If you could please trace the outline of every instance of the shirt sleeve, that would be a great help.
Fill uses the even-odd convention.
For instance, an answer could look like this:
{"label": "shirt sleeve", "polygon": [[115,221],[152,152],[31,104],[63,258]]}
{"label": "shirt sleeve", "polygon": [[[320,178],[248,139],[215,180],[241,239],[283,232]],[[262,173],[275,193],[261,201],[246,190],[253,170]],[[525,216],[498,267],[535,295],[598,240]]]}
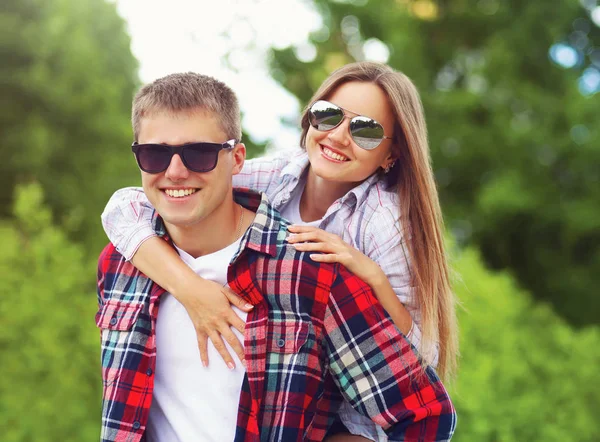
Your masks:
{"label": "shirt sleeve", "polygon": [[117,250],[129,262],[144,241],[156,235],[152,223],[155,210],[140,187],[128,187],[116,191],[110,199],[101,216],[102,224],[106,234]]}
{"label": "shirt sleeve", "polygon": [[447,441],[452,437],[456,424],[456,413],[446,390],[431,366],[422,364],[416,350],[394,325],[377,301],[368,285],[352,274],[342,266],[338,266],[337,276],[333,285],[324,318],[325,336],[330,370],[342,394],[352,407],[384,429],[391,441]]}
{"label": "shirt sleeve", "polygon": [[414,321],[411,329],[406,336],[414,346],[420,350],[426,361],[434,367],[437,367],[439,356],[439,342],[422,343],[421,324],[421,314],[414,293],[414,289],[411,284],[411,274],[408,250],[402,230],[399,223],[399,211],[386,207],[380,207],[366,223],[365,242],[363,246],[366,255],[377,263],[384,272],[398,298],[408,311]]}
{"label": "shirt sleeve", "polygon": [[263,192],[269,194],[269,188],[277,184],[282,170],[290,161],[284,157],[266,158],[261,157],[245,161],[242,171],[238,174],[233,176],[233,187],[247,188],[259,192]]}

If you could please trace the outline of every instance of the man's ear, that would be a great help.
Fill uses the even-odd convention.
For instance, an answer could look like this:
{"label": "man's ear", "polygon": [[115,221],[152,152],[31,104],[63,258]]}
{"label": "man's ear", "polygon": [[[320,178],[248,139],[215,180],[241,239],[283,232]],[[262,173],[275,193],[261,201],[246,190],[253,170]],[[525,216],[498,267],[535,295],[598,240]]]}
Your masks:
{"label": "man's ear", "polygon": [[233,157],[232,172],[233,175],[240,173],[243,167],[245,161],[246,155],[246,146],[242,143],[237,143],[232,152]]}

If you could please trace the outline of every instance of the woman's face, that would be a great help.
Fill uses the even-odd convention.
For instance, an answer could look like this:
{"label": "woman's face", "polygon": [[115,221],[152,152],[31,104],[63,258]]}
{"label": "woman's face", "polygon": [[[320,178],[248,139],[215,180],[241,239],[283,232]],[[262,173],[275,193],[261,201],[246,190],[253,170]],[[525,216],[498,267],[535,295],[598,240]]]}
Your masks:
{"label": "woman's face", "polygon": [[392,140],[384,139],[374,150],[366,150],[358,146],[353,140],[349,130],[350,119],[356,115],[360,115],[372,118],[382,125],[386,136],[393,137],[394,119],[392,110],[385,94],[378,86],[372,83],[352,81],[339,86],[326,100],[344,109],[348,117],[340,125],[329,131],[319,131],[310,126],[306,138],[306,148],[311,166],[311,172],[323,180],[341,183],[351,184],[350,188],[365,180],[381,167],[385,168],[393,159],[391,151]]}

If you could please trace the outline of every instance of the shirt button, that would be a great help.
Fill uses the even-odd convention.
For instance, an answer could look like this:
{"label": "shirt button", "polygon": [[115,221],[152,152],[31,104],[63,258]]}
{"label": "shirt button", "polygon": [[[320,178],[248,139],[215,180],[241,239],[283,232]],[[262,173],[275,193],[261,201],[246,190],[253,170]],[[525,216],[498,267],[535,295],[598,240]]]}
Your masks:
{"label": "shirt button", "polygon": [[140,422],[139,421],[135,421],[133,424],[133,428],[134,430],[138,430],[141,426]]}
{"label": "shirt button", "polygon": [[279,339],[277,342],[277,346],[281,348],[285,346],[285,341],[283,339]]}
{"label": "shirt button", "polygon": [[117,319],[118,318],[115,317],[111,318],[110,323],[110,325],[115,326],[117,323]]}
{"label": "shirt button", "polygon": [[146,372],[147,375],[150,376],[151,376],[153,372],[151,368],[148,368]]}

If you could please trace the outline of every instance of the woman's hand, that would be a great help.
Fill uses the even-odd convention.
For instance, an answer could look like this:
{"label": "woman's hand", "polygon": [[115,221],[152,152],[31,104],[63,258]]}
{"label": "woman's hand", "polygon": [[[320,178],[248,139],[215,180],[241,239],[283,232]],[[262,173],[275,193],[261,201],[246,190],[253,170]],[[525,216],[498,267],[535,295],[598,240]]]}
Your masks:
{"label": "woman's hand", "polygon": [[209,338],[227,365],[231,369],[235,368],[235,364],[225,344],[224,340],[231,346],[244,366],[246,366],[243,347],[230,327],[235,327],[240,333],[244,334],[245,322],[231,309],[231,304],[246,312],[250,311],[254,306],[245,302],[230,289],[212,281],[197,277],[191,282],[186,277],[182,287],[177,288],[177,298],[185,308],[193,323],[196,331],[201,360],[204,366],[208,366],[208,361],[207,343]]}
{"label": "woman's hand", "polygon": [[296,250],[308,252],[322,252],[311,254],[310,257],[314,261],[330,263],[335,262],[342,264],[349,270],[368,284],[372,286],[383,278],[385,278],[385,274],[375,262],[361,252],[344,241],[338,236],[315,227],[299,225],[292,225],[287,228],[292,234],[288,236],[287,241],[294,246]]}
{"label": "woman's hand", "polygon": [[372,288],[375,295],[383,307],[388,313],[400,331],[408,336],[412,325],[412,319],[407,310],[397,297],[384,272],[373,260],[345,242],[339,236],[314,227],[296,225],[292,225],[287,229],[294,234],[288,237],[287,241],[300,251],[315,252],[322,252],[309,255],[312,260],[322,262],[337,262],[341,264],[365,282]]}

